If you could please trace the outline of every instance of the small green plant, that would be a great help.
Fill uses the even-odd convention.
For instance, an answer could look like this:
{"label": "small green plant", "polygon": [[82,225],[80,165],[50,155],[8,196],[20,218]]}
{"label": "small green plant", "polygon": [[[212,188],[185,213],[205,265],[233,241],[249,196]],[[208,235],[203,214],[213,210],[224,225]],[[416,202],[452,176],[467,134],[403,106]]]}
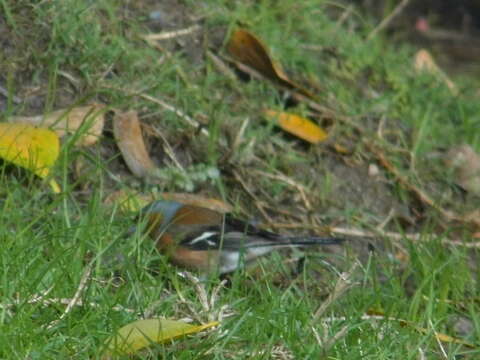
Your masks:
{"label": "small green plant", "polygon": [[193,192],[198,186],[207,182],[212,182],[216,180],[220,177],[220,172],[216,167],[200,163],[191,166],[185,169],[180,169],[177,167],[168,167],[155,171],[154,176],[170,186],[176,188],[189,192]]}

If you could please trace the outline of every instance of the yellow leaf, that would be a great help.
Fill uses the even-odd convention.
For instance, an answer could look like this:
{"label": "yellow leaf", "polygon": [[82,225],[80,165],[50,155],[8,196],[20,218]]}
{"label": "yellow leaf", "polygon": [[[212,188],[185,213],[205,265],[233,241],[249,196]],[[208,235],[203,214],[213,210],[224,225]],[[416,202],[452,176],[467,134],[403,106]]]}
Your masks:
{"label": "yellow leaf", "polygon": [[272,60],[267,48],[256,36],[244,29],[238,29],[232,33],[227,46],[229,53],[238,61],[257,71],[258,73],[271,80],[276,81],[288,88],[297,90],[300,93],[310,98],[314,98],[313,94],[299,85],[290,80],[279,64]]}
{"label": "yellow leaf", "polygon": [[44,178],[48,176],[50,169],[54,164],[58,157],[60,145],[58,136],[53,132],[47,129],[38,128],[24,124],[20,124],[0,123],[0,157],[14,164],[25,168],[31,171],[40,177]]}
{"label": "yellow leaf", "polygon": [[116,335],[108,339],[106,344],[108,344],[107,353],[119,355],[124,354],[132,354],[143,348],[148,346],[153,343],[162,343],[173,339],[179,337],[199,332],[219,324],[218,322],[212,322],[202,325],[191,325],[181,321],[165,319],[146,319],[133,322],[119,329]]}
{"label": "yellow leaf", "polygon": [[316,144],[326,139],[328,135],[323,129],[318,126],[308,119],[301,117],[301,116],[289,113],[276,111],[272,110],[265,110],[264,113],[268,118],[272,118],[276,120],[278,125],[285,131],[313,144]]}

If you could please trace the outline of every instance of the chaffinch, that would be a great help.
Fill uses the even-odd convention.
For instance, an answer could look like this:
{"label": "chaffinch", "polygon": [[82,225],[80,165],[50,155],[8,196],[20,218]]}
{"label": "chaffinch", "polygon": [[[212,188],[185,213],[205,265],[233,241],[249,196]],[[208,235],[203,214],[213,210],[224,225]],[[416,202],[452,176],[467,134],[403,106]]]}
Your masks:
{"label": "chaffinch", "polygon": [[207,208],[179,203],[174,201],[157,200],[145,207],[141,212],[141,216],[146,218],[146,233],[153,238],[159,251],[167,256],[171,262],[178,266],[203,272],[217,271],[221,274],[229,273],[276,249],[288,247],[339,244],[344,240],[332,237],[294,236],[285,236],[257,228],[250,224],[237,219],[228,214],[224,214]]}

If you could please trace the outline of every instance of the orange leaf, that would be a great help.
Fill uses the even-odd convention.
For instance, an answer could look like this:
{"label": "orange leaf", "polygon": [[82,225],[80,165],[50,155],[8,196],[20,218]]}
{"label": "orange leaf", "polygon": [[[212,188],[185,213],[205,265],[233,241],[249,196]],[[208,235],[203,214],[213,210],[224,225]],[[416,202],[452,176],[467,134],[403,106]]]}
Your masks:
{"label": "orange leaf", "polygon": [[264,113],[266,117],[276,119],[278,124],[283,130],[292,134],[304,140],[313,144],[316,144],[325,140],[328,136],[326,132],[321,128],[308,119],[294,114],[283,112],[276,111],[272,110],[265,110]]}
{"label": "orange leaf", "polygon": [[299,85],[290,80],[279,64],[272,60],[266,47],[256,36],[244,29],[237,29],[231,36],[227,46],[228,51],[236,60],[253,69],[268,79],[278,82],[289,89],[293,89],[310,98],[314,98],[313,94]]}

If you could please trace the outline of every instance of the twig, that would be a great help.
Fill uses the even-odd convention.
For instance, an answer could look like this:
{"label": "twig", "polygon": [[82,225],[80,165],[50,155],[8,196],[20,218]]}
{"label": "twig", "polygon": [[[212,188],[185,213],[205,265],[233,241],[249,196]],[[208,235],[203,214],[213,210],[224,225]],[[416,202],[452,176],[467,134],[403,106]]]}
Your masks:
{"label": "twig", "polygon": [[253,173],[256,173],[263,177],[266,177],[272,179],[281,181],[295,188],[300,194],[305,206],[309,211],[312,210],[312,206],[306,195],[305,187],[301,184],[288,177],[281,173],[273,174],[266,172],[257,170],[253,170]]}
{"label": "twig", "polygon": [[70,313],[73,308],[80,300],[80,298],[86,286],[91,274],[93,267],[93,261],[86,266],[81,278],[77,289],[73,297],[67,305],[65,310],[58,319],[50,323],[47,328],[52,328],[56,324],[62,320]]}
{"label": "twig", "polygon": [[148,41],[152,41],[171,39],[176,37],[188,35],[192,33],[201,29],[202,28],[198,25],[194,25],[187,28],[179,30],[172,31],[153,34],[148,34],[143,36],[144,39]]}
{"label": "twig", "polygon": [[312,327],[312,330],[316,339],[324,354],[327,354],[330,349],[337,341],[345,336],[349,328],[349,325],[344,325],[333,337],[326,339],[322,339],[314,327]]}
{"label": "twig", "polygon": [[208,58],[210,59],[215,66],[221,73],[227,77],[232,80],[236,80],[238,78],[235,74],[221,58],[213,53],[212,51],[208,50],[206,53]]}
{"label": "twig", "polygon": [[429,324],[431,328],[435,335],[435,338],[440,349],[441,353],[443,357],[443,358],[448,360],[449,356],[447,354],[439,338],[437,331],[435,331],[433,324],[430,318],[429,320]]}
{"label": "twig", "polygon": [[[329,229],[332,233],[346,236],[357,237],[372,238],[379,237],[383,237],[390,238],[395,240],[408,239],[414,241],[421,241],[427,236],[416,233],[414,234],[403,234],[391,232],[384,231],[377,228],[373,231],[365,231],[361,229],[350,228],[336,227],[331,227],[327,229]],[[457,246],[461,246],[467,248],[480,248],[480,242],[465,242],[460,240],[444,239],[440,242],[445,245]],[[435,236],[435,234],[430,234],[430,236]]]}
{"label": "twig", "polygon": [[189,272],[184,272],[184,273],[189,281],[194,284],[196,290],[197,298],[199,301],[202,307],[204,312],[208,313],[211,310],[207,294],[204,283],[199,280],[199,279]]}
{"label": "twig", "polygon": [[104,85],[103,87],[107,89],[118,91],[122,92],[131,96],[137,96],[161,106],[165,110],[175,113],[178,117],[182,118],[185,122],[195,128],[200,129],[200,133],[208,137],[210,135],[207,129],[204,128],[201,123],[191,117],[176,107],[167,103],[161,99],[151,96],[140,91],[133,91],[113,86],[108,86]]}
{"label": "twig", "polygon": [[354,285],[351,281],[352,276],[359,263],[355,262],[348,272],[341,273],[333,291],[323,303],[319,307],[313,316],[311,323],[316,322],[325,312],[329,306],[341,296]]}
{"label": "twig", "polygon": [[80,280],[78,288],[71,301],[67,306],[64,312],[60,317],[59,320],[62,320],[73,308],[78,301],[79,301],[80,297],[85,289],[87,282],[90,278],[93,266],[93,263],[89,263],[86,267],[84,271]]}
{"label": "twig", "polygon": [[200,128],[200,133],[208,137],[210,135],[207,129],[204,128],[199,122],[188,115],[181,110],[172,105],[169,104],[158,98],[153,97],[149,95],[142,93],[137,93],[138,96],[143,98],[151,102],[155,103],[159,105],[166,110],[173,112],[187,122],[191,126],[196,128]]}
{"label": "twig", "polygon": [[262,203],[251,190],[244,181],[243,179],[237,171],[233,170],[233,174],[235,179],[237,180],[247,193],[253,199],[256,206],[263,216],[269,223],[269,224],[273,222],[272,218],[266,212]]}
{"label": "twig", "polygon": [[394,18],[399,15],[408,4],[410,0],[402,0],[388,16],[384,18],[376,28],[367,36],[367,40],[369,40],[373,37],[380,31],[387,27]]}
{"label": "twig", "polygon": [[341,15],[336,22],[333,28],[329,33],[330,34],[336,34],[338,30],[352,13],[355,8],[356,7],[352,4],[353,5],[349,5]]}
{"label": "twig", "polygon": [[151,128],[156,136],[160,137],[161,139],[164,143],[164,149],[166,154],[167,154],[178,169],[185,173],[185,170],[176,157],[172,147],[171,146],[168,141],[165,137],[160,130],[158,130],[156,126],[151,126]]}

